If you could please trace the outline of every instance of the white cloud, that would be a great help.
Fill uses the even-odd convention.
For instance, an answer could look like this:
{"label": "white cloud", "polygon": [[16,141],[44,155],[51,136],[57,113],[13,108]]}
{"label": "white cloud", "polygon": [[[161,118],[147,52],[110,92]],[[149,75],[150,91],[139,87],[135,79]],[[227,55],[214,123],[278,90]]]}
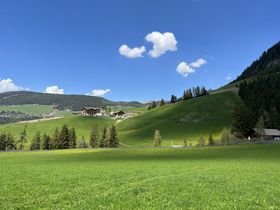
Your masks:
{"label": "white cloud", "polygon": [[64,89],[61,89],[56,85],[52,86],[50,86],[46,88],[45,93],[54,94],[64,94]]}
{"label": "white cloud", "polygon": [[207,63],[207,61],[201,58],[196,61],[191,63],[190,66],[193,68],[199,68],[203,65]]}
{"label": "white cloud", "polygon": [[139,47],[141,48],[134,47],[136,48],[131,48],[124,44],[125,45],[122,45],[119,49],[119,53],[122,55],[127,57],[128,58],[134,58],[143,57],[143,55],[142,55],[146,50],[144,46]]}
{"label": "white cloud", "polygon": [[99,89],[95,89],[91,91],[92,92],[87,94],[87,95],[101,97],[103,96],[111,91],[111,89],[104,89],[106,90]]}
{"label": "white cloud", "polygon": [[13,91],[17,91],[28,90],[27,88],[24,88],[16,85],[13,81],[14,80],[12,80],[8,78],[9,79],[4,79],[0,80],[0,93]]}
{"label": "white cloud", "polygon": [[168,51],[176,51],[177,49],[176,44],[177,46],[177,42],[175,37],[173,33],[168,32],[161,34],[163,33],[157,32],[152,32],[152,33],[147,34],[145,38],[147,42],[151,42],[153,45],[153,49],[149,51],[149,55],[154,58],[161,56],[161,55],[166,53]]}
{"label": "white cloud", "polygon": [[203,65],[207,63],[207,61],[203,59],[198,59],[197,61],[190,63],[192,64],[187,64],[186,62],[182,62],[177,66],[176,71],[181,74],[185,77],[187,77],[189,74],[194,73],[195,73],[195,69],[198,68],[199,68]]}

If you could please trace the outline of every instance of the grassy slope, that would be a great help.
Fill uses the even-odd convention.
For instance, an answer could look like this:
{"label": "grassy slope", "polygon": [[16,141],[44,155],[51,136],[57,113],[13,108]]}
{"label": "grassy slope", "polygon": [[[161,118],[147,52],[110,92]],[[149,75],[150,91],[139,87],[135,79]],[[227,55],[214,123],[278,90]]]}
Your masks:
{"label": "grassy slope", "polygon": [[32,138],[37,131],[44,132],[48,134],[52,134],[54,131],[56,127],[60,127],[65,124],[76,129],[77,135],[79,139],[83,136],[88,139],[90,134],[90,130],[93,124],[97,124],[99,127],[99,129],[101,129],[106,125],[110,125],[114,122],[110,119],[100,118],[89,117],[77,116],[67,116],[61,119],[37,122],[35,123],[20,124],[18,123],[2,125],[0,127],[0,132],[9,132],[15,136],[16,138],[20,133],[26,124],[27,126],[27,132],[28,144],[26,144],[26,148],[29,148],[29,142],[30,144]]}
{"label": "grassy slope", "polygon": [[280,191],[280,145],[242,145],[238,146],[183,149],[136,149],[114,150],[73,150],[41,152],[0,153],[0,209],[224,209],[278,209],[280,205],[279,195]]}
{"label": "grassy slope", "polygon": [[[209,134],[213,133],[217,136],[224,127],[230,127],[232,116],[232,112],[236,104],[241,103],[240,99],[234,93],[228,92],[197,98],[190,100],[164,106],[148,111],[141,115],[121,122],[117,123],[121,141],[130,145],[151,145],[153,137],[154,130],[159,128],[164,145],[170,145],[170,140],[172,140],[178,144],[182,144],[184,139],[195,141],[201,136],[208,138]],[[186,122],[181,122],[180,119],[184,118],[187,114],[191,119]],[[194,121],[198,120],[198,122]]]}
{"label": "grassy slope", "polygon": [[49,105],[43,105],[32,104],[28,105],[14,105],[4,106],[0,106],[0,111],[10,111],[21,112],[32,115],[39,115],[52,112],[53,111],[53,107]]}

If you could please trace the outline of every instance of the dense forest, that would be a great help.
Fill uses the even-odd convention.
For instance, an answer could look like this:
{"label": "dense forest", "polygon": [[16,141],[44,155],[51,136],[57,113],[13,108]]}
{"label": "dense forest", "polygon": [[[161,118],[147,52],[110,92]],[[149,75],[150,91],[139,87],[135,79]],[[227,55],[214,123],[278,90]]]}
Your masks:
{"label": "dense forest", "polygon": [[97,107],[104,108],[108,105],[112,106],[116,105],[127,106],[132,106],[139,107],[144,105],[138,102],[114,102],[100,97],[81,95],[68,95],[50,94],[33,92],[23,91],[17,92],[8,92],[0,94],[0,105],[16,105],[29,104],[50,105],[54,105],[55,108],[60,109],[70,109],[74,111],[78,111],[85,107]]}
{"label": "dense forest", "polygon": [[257,76],[268,75],[280,71],[280,41],[273,46],[262,54],[260,58],[252,63],[248,68],[244,70],[244,71],[237,79],[230,83],[234,83],[248,78]]}
{"label": "dense forest", "polygon": [[239,94],[243,101],[245,106],[237,108],[234,113],[234,122],[233,126],[234,130],[241,133],[246,136],[246,135],[250,135],[253,133],[253,129],[257,127],[261,123],[264,128],[269,128],[280,129],[280,73],[276,73],[276,74],[268,76],[259,77],[250,81],[245,81],[240,84]]}

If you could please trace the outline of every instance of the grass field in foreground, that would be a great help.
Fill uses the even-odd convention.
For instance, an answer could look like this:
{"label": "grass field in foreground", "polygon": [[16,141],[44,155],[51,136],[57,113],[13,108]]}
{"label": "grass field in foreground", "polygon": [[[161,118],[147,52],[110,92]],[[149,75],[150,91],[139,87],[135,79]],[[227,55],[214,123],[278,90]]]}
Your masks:
{"label": "grass field in foreground", "polygon": [[73,150],[42,152],[12,152],[0,153],[0,209],[144,209],[260,209],[280,209],[280,203],[280,145],[241,145],[237,146],[182,149],[150,149],[84,150]]}

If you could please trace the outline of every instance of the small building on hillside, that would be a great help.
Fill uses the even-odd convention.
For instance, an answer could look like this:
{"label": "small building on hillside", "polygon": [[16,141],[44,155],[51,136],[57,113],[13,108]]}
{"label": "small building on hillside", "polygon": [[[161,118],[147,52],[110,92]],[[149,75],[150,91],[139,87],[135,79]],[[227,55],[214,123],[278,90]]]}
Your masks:
{"label": "small building on hillside", "polygon": [[81,108],[81,112],[83,116],[102,116],[103,114],[103,110],[102,108],[94,107],[86,107],[82,109]]}
{"label": "small building on hillside", "polygon": [[261,137],[265,140],[280,140],[280,130],[276,129],[265,129],[263,130],[263,134],[259,134],[256,129],[254,129],[257,135],[261,135]]}
{"label": "small building on hillside", "polygon": [[118,119],[122,119],[126,118],[126,113],[123,111],[120,111],[112,113],[112,115],[111,116]]}

